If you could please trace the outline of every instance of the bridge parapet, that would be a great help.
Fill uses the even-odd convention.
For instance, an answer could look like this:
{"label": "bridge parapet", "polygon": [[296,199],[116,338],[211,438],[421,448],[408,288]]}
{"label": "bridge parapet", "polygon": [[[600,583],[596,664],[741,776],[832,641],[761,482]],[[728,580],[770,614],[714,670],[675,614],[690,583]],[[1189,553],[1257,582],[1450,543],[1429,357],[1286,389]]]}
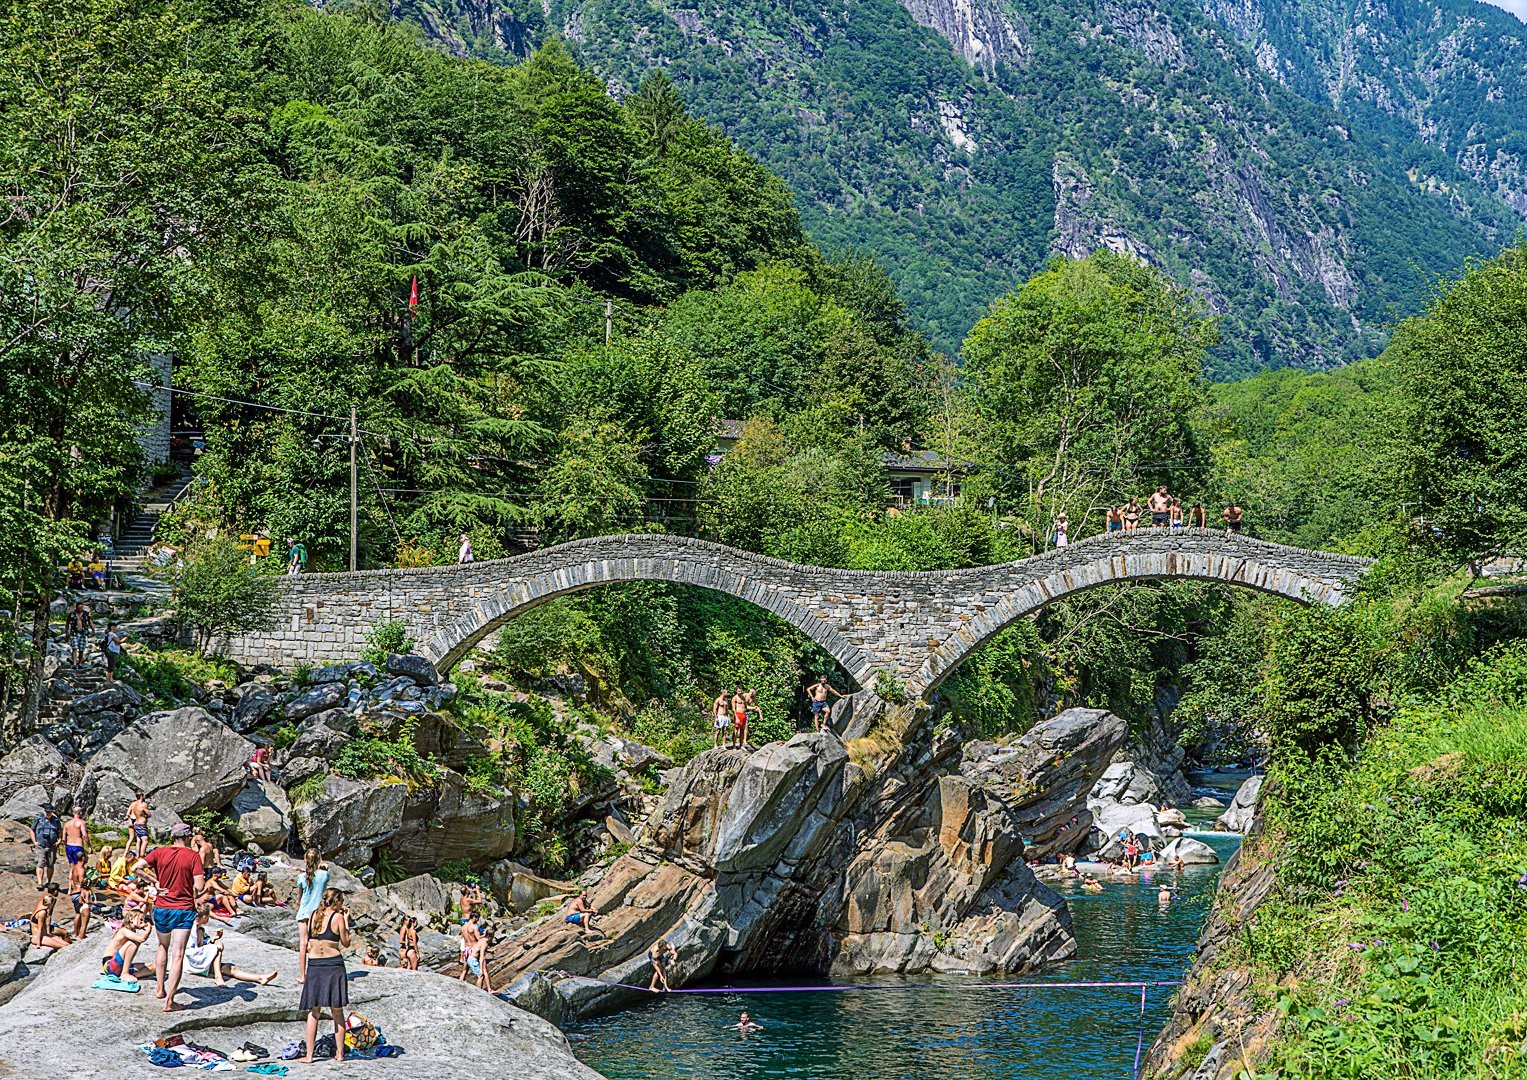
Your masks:
{"label": "bridge parapet", "polygon": [[1340,604],[1371,563],[1359,558],[1280,545],[1210,529],[1158,529],[1100,535],[1017,562],[952,571],[892,572],[841,570],[793,564],[702,540],[654,534],[608,536],[576,541],[513,558],[453,566],[307,575],[282,580],[275,630],[226,641],[228,655],[247,663],[266,662],[282,667],[354,658],[376,622],[402,618],[423,655],[448,668],[507,620],[556,596],[616,581],[649,580],[693,585],[731,594],[768,609],[819,643],[863,686],[873,686],[880,671],[897,678],[914,697],[933,689],[964,657],[1005,626],[1066,595],[1125,580],[1184,579],[1227,582],[1309,603]]}

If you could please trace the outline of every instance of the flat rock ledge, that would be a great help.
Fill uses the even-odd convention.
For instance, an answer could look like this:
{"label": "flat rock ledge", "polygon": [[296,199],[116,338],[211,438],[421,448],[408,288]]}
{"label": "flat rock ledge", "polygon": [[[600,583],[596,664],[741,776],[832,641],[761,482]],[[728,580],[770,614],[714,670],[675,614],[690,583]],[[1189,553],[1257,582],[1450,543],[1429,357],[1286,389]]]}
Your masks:
{"label": "flat rock ledge", "polygon": [[[295,952],[228,930],[225,959],[248,971],[279,971],[277,982],[267,988],[234,982],[224,990],[208,978],[187,975],[179,997],[189,1008],[165,1015],[154,997],[151,975],[137,994],[93,990],[106,940],[104,929],[53,956],[36,978],[0,1009],[0,1076],[44,1080],[87,1080],[161,1076],[168,1071],[154,1066],[135,1047],[170,1033],[228,1053],[248,1039],[277,1053],[286,1042],[303,1037]],[[565,1038],[552,1024],[465,983],[429,972],[364,967],[351,957],[349,976],[350,1008],[368,1017],[405,1053],[399,1057],[347,1063],[290,1064],[294,1075],[364,1074],[367,1078],[407,1078],[411,1080],[488,1080],[506,1076],[556,1080],[601,1080],[600,1074],[576,1061]]]}

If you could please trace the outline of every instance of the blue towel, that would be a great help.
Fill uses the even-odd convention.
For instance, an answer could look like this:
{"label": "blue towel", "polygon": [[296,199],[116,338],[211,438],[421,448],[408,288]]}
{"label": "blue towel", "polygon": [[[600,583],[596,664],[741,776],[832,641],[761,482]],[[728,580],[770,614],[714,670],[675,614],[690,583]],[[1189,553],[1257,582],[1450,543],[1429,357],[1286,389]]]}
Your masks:
{"label": "blue towel", "polygon": [[91,984],[92,988],[102,990],[112,990],[130,993],[137,993],[141,988],[140,983],[124,981],[115,976],[104,975]]}

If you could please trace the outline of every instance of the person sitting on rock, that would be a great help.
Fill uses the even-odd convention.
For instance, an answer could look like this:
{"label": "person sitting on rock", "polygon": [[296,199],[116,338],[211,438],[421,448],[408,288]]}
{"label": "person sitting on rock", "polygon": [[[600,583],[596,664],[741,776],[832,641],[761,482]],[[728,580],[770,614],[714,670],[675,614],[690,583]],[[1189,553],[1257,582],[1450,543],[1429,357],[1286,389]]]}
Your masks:
{"label": "person sitting on rock", "polygon": [[184,954],[183,971],[189,974],[212,977],[218,986],[226,987],[229,979],[265,986],[273,982],[279,973],[274,970],[262,975],[246,972],[223,961],[224,944],[223,939],[224,931],[220,929],[209,937],[207,930],[208,920],[213,914],[207,905],[198,905],[192,933]]}
{"label": "person sitting on rock", "polygon": [[579,892],[575,898],[569,903],[566,918],[567,923],[580,927],[585,937],[594,936],[597,932],[592,922],[598,913],[596,909],[589,904],[587,890]]}
{"label": "person sitting on rock", "polygon": [[381,956],[379,948],[376,944],[371,944],[367,948],[361,962],[363,966],[370,967],[386,967],[385,962]]}
{"label": "person sitting on rock", "polygon": [[133,972],[134,959],[138,950],[147,940],[150,932],[144,912],[140,910],[127,913],[122,923],[110,939],[102,963],[102,972],[123,982],[134,983],[138,981]]}
{"label": "person sitting on rock", "polygon": [[270,746],[260,746],[255,749],[247,763],[246,767],[251,778],[266,782],[272,782],[270,759]]}
{"label": "person sitting on rock", "polygon": [[192,834],[192,847],[200,856],[204,867],[209,873],[219,867],[221,863],[221,857],[217,846],[208,839],[202,827],[195,827]]}
{"label": "person sitting on rock", "polygon": [[57,882],[49,882],[44,886],[31,915],[31,945],[40,948],[62,948],[72,944],[71,939],[54,932],[53,921],[54,908],[61,891]]}

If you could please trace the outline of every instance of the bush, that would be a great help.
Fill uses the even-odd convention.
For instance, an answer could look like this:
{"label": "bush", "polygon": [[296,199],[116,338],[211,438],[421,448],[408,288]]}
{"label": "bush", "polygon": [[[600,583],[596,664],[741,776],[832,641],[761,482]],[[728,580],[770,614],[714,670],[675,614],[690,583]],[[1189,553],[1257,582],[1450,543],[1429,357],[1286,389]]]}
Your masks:
{"label": "bush", "polygon": [[276,587],[273,579],[253,572],[243,551],[227,540],[212,540],[191,549],[175,574],[173,602],[179,619],[195,631],[198,650],[205,652],[214,636],[250,633],[271,629]]}
{"label": "bush", "polygon": [[401,619],[390,619],[376,623],[368,633],[367,642],[360,655],[360,659],[379,666],[384,663],[387,655],[395,653],[410,653],[415,643],[408,633],[407,623]]}
{"label": "bush", "polygon": [[358,736],[344,743],[331,766],[334,773],[356,779],[369,779],[393,775],[400,779],[425,783],[435,780],[440,774],[439,767],[431,760],[419,754],[413,742],[413,725],[411,720],[395,741],[368,736]]}

